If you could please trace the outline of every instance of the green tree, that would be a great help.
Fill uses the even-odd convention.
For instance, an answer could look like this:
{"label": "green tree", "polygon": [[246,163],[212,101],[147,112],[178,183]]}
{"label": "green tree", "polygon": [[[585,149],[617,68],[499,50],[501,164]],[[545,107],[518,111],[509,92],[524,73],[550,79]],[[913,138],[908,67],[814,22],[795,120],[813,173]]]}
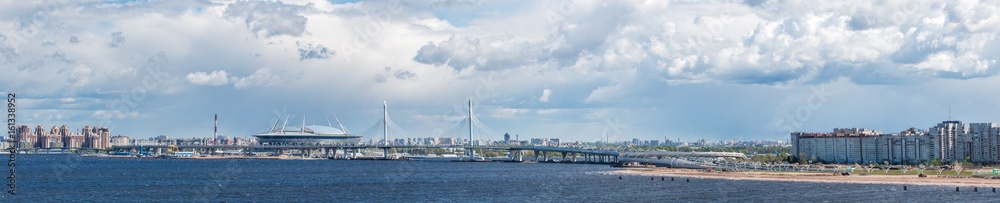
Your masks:
{"label": "green tree", "polygon": [[927,165],[934,166],[942,166],[942,161],[939,159],[934,159],[927,163]]}

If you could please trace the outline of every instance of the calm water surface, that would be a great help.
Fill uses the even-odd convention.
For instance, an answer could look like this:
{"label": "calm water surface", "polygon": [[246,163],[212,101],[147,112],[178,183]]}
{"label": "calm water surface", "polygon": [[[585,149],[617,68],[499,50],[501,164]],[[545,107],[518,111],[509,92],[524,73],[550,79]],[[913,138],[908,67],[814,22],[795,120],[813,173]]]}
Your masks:
{"label": "calm water surface", "polygon": [[993,193],[987,188],[980,188],[980,192],[973,192],[971,187],[955,193],[953,186],[908,186],[908,191],[902,191],[902,185],[815,183],[697,179],[672,181],[646,177],[609,175],[613,168],[603,165],[501,163],[421,162],[417,161],[275,160],[218,160],[82,158],[75,155],[19,155],[18,196],[0,195],[0,202],[103,202],[120,201],[165,202],[169,201],[246,202],[303,202],[307,201],[336,202],[546,202],[841,202],[854,201],[879,202],[1000,202],[1000,193]]}

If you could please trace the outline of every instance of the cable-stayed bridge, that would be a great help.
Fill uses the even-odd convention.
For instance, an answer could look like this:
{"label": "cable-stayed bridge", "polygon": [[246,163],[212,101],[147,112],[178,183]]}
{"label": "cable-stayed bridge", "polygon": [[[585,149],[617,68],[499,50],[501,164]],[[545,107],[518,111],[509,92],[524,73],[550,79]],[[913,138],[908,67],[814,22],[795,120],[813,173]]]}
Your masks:
{"label": "cable-stayed bridge", "polygon": [[374,141],[369,143],[375,146],[386,147],[395,145],[393,140],[396,139],[411,137],[408,131],[407,131],[393,122],[388,115],[388,110],[387,103],[383,101],[383,113],[382,118],[371,127],[365,131],[359,134],[362,138]]}
{"label": "cable-stayed bridge", "polygon": [[[441,148],[464,149],[467,156],[466,161],[484,161],[485,157],[476,156],[476,151],[507,151],[509,161],[525,161],[524,151],[532,151],[536,162],[551,162],[557,160],[561,162],[607,163],[634,162],[660,165],[672,167],[699,168],[719,167],[711,162],[715,159],[726,158],[747,159],[746,155],[740,153],[718,152],[676,152],[654,151],[626,151],[619,149],[613,149],[589,147],[562,147],[509,145],[505,143],[497,142],[502,134],[494,130],[478,119],[473,110],[473,101],[470,97],[468,104],[468,113],[462,121],[440,135],[440,138],[455,138],[459,141],[446,146],[405,145],[394,141],[398,139],[414,138],[408,131],[398,125],[390,118],[387,103],[383,102],[382,118],[365,131],[357,135],[368,141],[357,144],[311,145],[271,145],[249,146],[213,146],[209,145],[185,146],[168,145],[126,146],[115,146],[115,151],[126,150],[135,150],[144,148],[150,150],[170,148],[176,150],[189,149],[213,152],[222,149],[236,149],[248,152],[264,150],[273,150],[279,152],[286,150],[295,150],[312,155],[318,154],[333,158],[342,151],[343,156],[338,158],[358,158],[356,157],[347,157],[348,154],[357,155],[360,151],[368,149],[381,149],[382,153],[381,159],[394,159],[388,155],[392,149]],[[344,132],[349,133],[340,123],[338,118],[337,123]],[[549,155],[553,155],[551,160]]]}

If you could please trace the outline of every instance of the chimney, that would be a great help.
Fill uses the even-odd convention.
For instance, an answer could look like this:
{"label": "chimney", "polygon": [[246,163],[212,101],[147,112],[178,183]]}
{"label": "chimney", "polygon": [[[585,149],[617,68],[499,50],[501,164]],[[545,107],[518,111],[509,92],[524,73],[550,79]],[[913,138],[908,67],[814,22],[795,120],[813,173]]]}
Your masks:
{"label": "chimney", "polygon": [[214,134],[213,138],[219,137],[218,136],[218,116],[219,115],[215,114],[215,121]]}

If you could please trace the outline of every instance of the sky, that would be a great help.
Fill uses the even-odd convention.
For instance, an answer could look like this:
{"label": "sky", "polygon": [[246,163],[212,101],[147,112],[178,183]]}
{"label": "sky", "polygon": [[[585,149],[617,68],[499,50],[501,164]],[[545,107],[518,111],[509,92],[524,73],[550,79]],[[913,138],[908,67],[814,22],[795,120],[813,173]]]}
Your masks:
{"label": "sky", "polygon": [[214,114],[218,114],[220,135],[244,137],[267,130],[278,117],[288,114],[290,125],[298,125],[304,116],[308,123],[324,124],[337,117],[350,132],[360,133],[376,124],[382,116],[382,101],[386,101],[391,119],[414,137],[439,137],[463,120],[471,97],[477,118],[494,131],[526,138],[558,138],[583,141],[612,140],[786,140],[793,131],[828,132],[837,127],[860,127],[895,133],[911,127],[926,129],[942,121],[1000,122],[998,62],[1000,58],[1000,1],[926,1],[904,0],[862,1],[457,1],[80,1],[0,1],[0,90],[17,93],[18,123],[34,126],[68,125],[75,130],[87,126],[108,126],[113,133],[141,139],[165,134],[170,137],[211,137]]}

